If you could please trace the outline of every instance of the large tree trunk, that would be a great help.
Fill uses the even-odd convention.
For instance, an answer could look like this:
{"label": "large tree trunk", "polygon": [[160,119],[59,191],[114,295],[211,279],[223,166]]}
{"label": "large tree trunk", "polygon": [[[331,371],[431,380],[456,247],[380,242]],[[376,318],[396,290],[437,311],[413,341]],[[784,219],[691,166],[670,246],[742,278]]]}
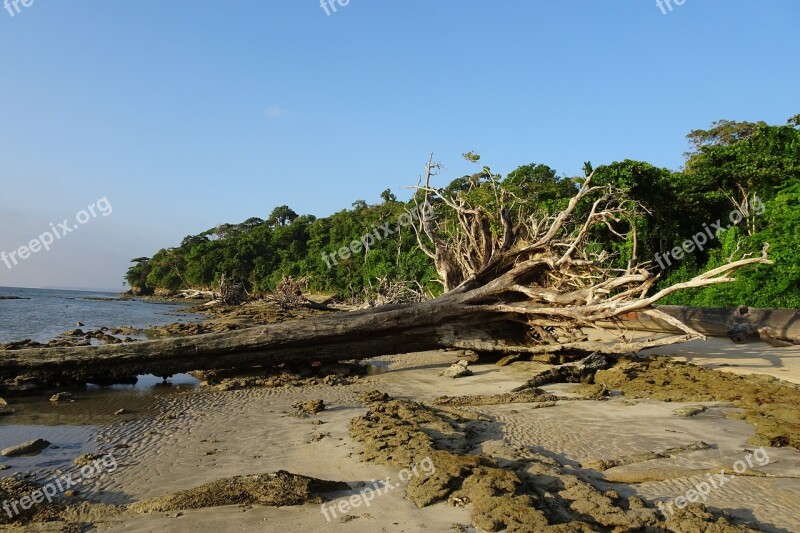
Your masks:
{"label": "large tree trunk", "polygon": [[[506,302],[501,297],[504,292],[515,292],[514,280],[525,268],[516,268],[492,282],[467,284],[436,299],[422,303],[382,307],[227,332],[114,345],[13,350],[0,354],[0,379],[7,380],[23,375],[49,383],[91,382],[106,383],[147,373],[164,376],[195,370],[238,368],[242,369],[298,361],[358,360],[376,356],[444,348],[463,348],[485,352],[534,354],[568,352],[577,357],[593,352],[614,354],[630,352],[702,337],[685,326],[685,334],[645,342],[629,342],[623,337],[611,342],[589,341],[580,333],[576,336],[569,326],[575,323],[598,324],[602,322],[612,323],[627,313],[640,310],[676,325],[677,320],[651,308],[654,296],[619,305],[615,302],[568,306],[536,306],[521,302]],[[692,281],[687,286],[705,285],[716,277]],[[731,270],[745,263],[760,262],[761,258],[748,260],[726,267]]]}
{"label": "large tree trunk", "polygon": [[[0,354],[0,379],[11,380],[23,374],[46,382],[107,382],[144,373],[166,375],[193,370],[240,369],[297,361],[349,360],[440,348],[462,348],[485,352],[533,354],[570,352],[575,359],[593,352],[612,354],[624,353],[704,337],[700,333],[653,307],[658,300],[675,291],[731,281],[730,273],[744,266],[770,262],[765,256],[741,259],[659,291],[652,290],[658,278],[642,265],[628,265],[627,269],[612,268],[607,254],[587,251],[588,236],[592,227],[616,222],[631,208],[619,200],[616,191],[590,186],[590,175],[564,211],[539,221],[527,216],[516,226],[511,219],[512,205],[506,204],[501,190],[496,196],[501,202],[494,216],[480,208],[467,207],[461,197],[452,198],[429,186],[432,164],[428,162],[423,211],[430,212],[429,195],[437,196],[454,211],[462,231],[449,233],[422,216],[418,236],[427,235],[434,251],[419,243],[433,257],[448,292],[435,300],[399,306],[388,306],[230,332],[108,346],[16,350]],[[677,328],[681,334],[644,342],[631,342],[621,319],[632,312],[646,313]],[[573,215],[582,198],[601,192],[581,219]],[[606,342],[588,340],[586,329],[606,329],[614,335]]]}

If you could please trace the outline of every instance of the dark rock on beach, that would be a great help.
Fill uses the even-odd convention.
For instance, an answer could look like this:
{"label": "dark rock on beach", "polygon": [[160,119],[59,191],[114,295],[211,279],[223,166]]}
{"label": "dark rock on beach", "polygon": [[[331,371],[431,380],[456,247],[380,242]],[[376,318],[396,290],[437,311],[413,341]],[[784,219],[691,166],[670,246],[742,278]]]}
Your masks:
{"label": "dark rock on beach", "polygon": [[51,445],[51,443],[43,439],[38,439],[31,441],[14,446],[8,447],[0,451],[0,454],[7,457],[14,457],[24,455],[34,455],[39,453]]}

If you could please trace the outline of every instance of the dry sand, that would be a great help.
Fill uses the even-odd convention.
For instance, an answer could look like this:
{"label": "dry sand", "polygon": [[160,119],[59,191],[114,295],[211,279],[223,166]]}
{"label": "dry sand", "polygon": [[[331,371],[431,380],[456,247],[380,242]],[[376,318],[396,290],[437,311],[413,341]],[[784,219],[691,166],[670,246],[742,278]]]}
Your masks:
{"label": "dry sand", "polygon": [[[398,469],[360,461],[361,446],[349,437],[349,420],[366,412],[366,406],[357,399],[362,392],[377,389],[396,397],[428,402],[441,395],[504,394],[545,367],[535,363],[519,362],[503,368],[490,364],[471,365],[475,375],[455,380],[439,376],[440,371],[459,358],[459,353],[435,352],[376,359],[387,371],[344,386],[318,385],[272,389],[256,388],[223,392],[203,389],[162,398],[155,417],[135,418],[91,428],[98,449],[113,452],[119,468],[81,486],[79,498],[109,504],[124,504],[164,495],[227,477],[284,470],[317,478],[357,483],[388,478],[398,483]],[[476,451],[489,455],[502,446],[522,446],[576,468],[595,460],[613,459],[704,441],[712,447],[605,470],[605,478],[635,483],[610,483],[597,477],[597,486],[653,500],[679,497],[692,487],[689,472],[718,471],[745,457],[753,425],[723,416],[735,408],[729,404],[705,401],[706,411],[690,418],[677,417],[672,411],[691,404],[646,400],[629,401],[614,395],[607,402],[561,401],[555,407],[537,408],[531,404],[491,405],[465,408],[489,417],[484,432],[475,442]],[[468,510],[439,503],[419,510],[399,487],[375,498],[368,507],[360,506],[344,517],[326,521],[318,504],[278,508],[247,505],[142,514],[92,511],[75,519],[92,522],[99,531],[139,532],[154,531],[432,531],[472,531]],[[757,520],[766,531],[800,531],[797,507],[800,500],[800,457],[795,449],[768,448],[769,464],[748,469],[753,476],[742,476],[711,492],[706,505],[748,520]],[[800,384],[800,348],[771,348],[763,344],[734,345],[724,338],[660,350],[665,353],[678,353],[694,363],[740,373],[768,373]],[[306,419],[288,415],[294,403],[310,399],[322,399],[328,408]],[[567,395],[575,385],[545,386],[546,391]],[[30,531],[59,531],[60,524],[25,526]],[[333,499],[358,492],[358,488],[332,495]]]}

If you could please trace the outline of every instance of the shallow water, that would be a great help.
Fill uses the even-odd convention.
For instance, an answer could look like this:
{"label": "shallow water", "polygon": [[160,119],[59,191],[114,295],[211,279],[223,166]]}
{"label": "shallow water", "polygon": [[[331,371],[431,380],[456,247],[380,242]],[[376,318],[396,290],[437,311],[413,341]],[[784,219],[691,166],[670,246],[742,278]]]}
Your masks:
{"label": "shallow water", "polygon": [[104,326],[108,327],[131,326],[138,329],[175,322],[198,320],[201,316],[184,312],[190,303],[185,304],[119,299],[119,294],[113,293],[0,287],[0,296],[15,296],[29,299],[9,300],[0,300],[0,343],[28,339],[40,342],[46,342],[67,331],[76,328],[79,321],[86,325],[80,329],[96,329]]}
{"label": "shallow water", "polygon": [[[155,408],[164,398],[192,390],[196,387],[198,380],[186,374],[177,374],[164,383],[162,378],[150,375],[140,376],[136,384],[102,387],[91,385],[82,388],[62,389],[72,393],[74,402],[49,402],[49,395],[41,395],[6,399],[14,413],[0,418],[0,449],[41,438],[53,444],[38,455],[16,457],[0,457],[0,466],[11,467],[2,471],[2,477],[44,468],[68,468],[77,456],[98,451],[99,444],[96,439],[100,427],[118,423],[133,422],[157,415]],[[114,414],[121,409],[126,410],[124,414]]]}
{"label": "shallow water", "polygon": [[[8,476],[40,469],[67,468],[78,455],[95,452],[99,449],[96,437],[101,426],[131,423],[156,415],[155,406],[166,397],[193,389],[199,381],[186,374],[178,374],[165,381],[153,375],[140,376],[135,384],[122,384],[102,387],[94,385],[57,390],[72,393],[74,401],[49,402],[50,394],[6,399],[13,414],[0,417],[0,449],[41,438],[53,444],[38,455],[9,458],[0,456],[0,468],[7,466],[0,475]],[[15,296],[26,299],[0,301],[0,342],[28,339],[45,342],[68,330],[77,327],[77,321],[86,324],[80,328],[87,330],[103,327],[131,326],[138,329],[179,321],[193,321],[203,317],[184,312],[188,304],[164,303],[119,299],[116,293],[8,288],[0,287],[0,296]],[[122,414],[114,414],[121,409],[126,411]]]}

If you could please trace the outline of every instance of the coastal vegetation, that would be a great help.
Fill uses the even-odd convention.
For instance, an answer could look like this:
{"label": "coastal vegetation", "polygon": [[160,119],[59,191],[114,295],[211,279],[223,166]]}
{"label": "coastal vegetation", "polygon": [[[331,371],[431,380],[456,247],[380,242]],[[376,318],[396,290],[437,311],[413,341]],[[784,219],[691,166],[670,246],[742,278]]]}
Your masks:
{"label": "coastal vegetation", "polygon": [[[609,263],[624,269],[626,265],[645,263],[660,276],[650,292],[680,283],[739,258],[759,255],[765,242],[774,263],[740,271],[735,282],[690,289],[667,295],[660,303],[700,306],[737,306],[800,308],[800,114],[783,125],[722,120],[687,134],[690,147],[683,169],[669,170],[642,161],[624,160],[595,168],[586,162],[583,176],[564,176],[545,164],[525,164],[503,177],[480,165],[478,154],[464,154],[477,164],[475,173],[454,179],[441,190],[443,195],[488,213],[496,212],[501,203],[514,211],[515,218],[542,217],[562,211],[592,171],[594,185],[608,185],[620,190],[637,206],[611,225],[591,231],[592,246],[609,252]],[[153,256],[136,258],[124,278],[135,294],[172,294],[183,289],[215,289],[223,278],[238,280],[250,294],[272,291],[287,277],[302,281],[309,291],[334,293],[341,298],[352,298],[377,289],[382,284],[399,281],[412,283],[428,296],[439,296],[448,285],[431,254],[426,254],[423,225],[398,225],[397,219],[417,208],[425,192],[419,189],[409,201],[402,202],[387,188],[374,205],[358,199],[348,208],[326,217],[300,215],[286,205],[276,207],[264,218],[252,217],[240,223],[224,224],[184,238],[177,246],[157,251]],[[388,222],[395,223],[391,238],[376,239],[368,246],[331,266],[324,259]],[[459,215],[436,195],[430,201],[435,210],[437,233],[446,240],[460,232]],[[497,238],[504,230],[500,217],[489,221],[489,231]],[[699,245],[692,237],[701,233],[709,237]],[[588,206],[580,206],[575,217],[586,216]],[[613,233],[623,231],[623,240]]]}

